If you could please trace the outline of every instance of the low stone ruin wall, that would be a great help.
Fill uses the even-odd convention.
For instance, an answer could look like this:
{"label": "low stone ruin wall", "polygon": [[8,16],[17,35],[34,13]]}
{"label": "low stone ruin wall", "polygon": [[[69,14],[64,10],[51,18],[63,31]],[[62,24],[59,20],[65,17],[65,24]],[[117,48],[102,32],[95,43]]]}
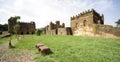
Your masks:
{"label": "low stone ruin wall", "polygon": [[67,28],[58,28],[58,35],[72,35],[72,32],[70,27],[65,27]]}
{"label": "low stone ruin wall", "polygon": [[96,24],[95,27],[95,34],[103,36],[107,36],[107,37],[111,36],[116,37],[120,37],[120,28],[116,28],[110,25],[102,25]]}

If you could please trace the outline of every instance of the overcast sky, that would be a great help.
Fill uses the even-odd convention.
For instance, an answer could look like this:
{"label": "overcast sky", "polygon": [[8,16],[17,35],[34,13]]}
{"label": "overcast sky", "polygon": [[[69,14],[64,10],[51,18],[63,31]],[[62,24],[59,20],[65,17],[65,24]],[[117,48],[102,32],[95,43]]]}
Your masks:
{"label": "overcast sky", "polygon": [[36,27],[39,28],[44,27],[49,24],[50,21],[55,22],[57,20],[59,20],[62,24],[64,21],[65,25],[66,26],[70,26],[70,17],[75,15],[86,10],[94,8],[92,9],[95,9],[98,13],[103,14],[104,14],[105,22],[105,24],[111,25],[115,25],[115,23],[114,22],[118,20],[119,18],[120,20],[120,4],[119,0],[0,0],[0,24],[8,23],[7,19],[8,20],[11,16],[21,16],[21,17],[20,21],[24,22],[28,22],[33,21],[36,23]]}

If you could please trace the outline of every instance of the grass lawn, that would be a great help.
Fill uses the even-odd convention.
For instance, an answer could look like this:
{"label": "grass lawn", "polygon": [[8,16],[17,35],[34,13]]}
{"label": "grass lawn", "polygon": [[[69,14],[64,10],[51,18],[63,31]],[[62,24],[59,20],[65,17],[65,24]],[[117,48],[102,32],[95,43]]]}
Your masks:
{"label": "grass lawn", "polygon": [[[5,43],[9,41],[10,40],[10,37],[7,37],[2,38],[1,39],[2,35],[0,35],[0,45]],[[11,35],[11,39],[15,39],[15,35],[13,35],[12,37]]]}
{"label": "grass lawn", "polygon": [[[55,36],[45,35],[40,36],[32,35],[25,35],[27,36],[23,36],[25,37],[23,38],[18,42],[15,45],[16,48],[13,49],[13,51],[18,51],[14,53],[18,54],[19,53],[20,55],[20,51],[24,50],[28,50],[34,52],[35,58],[33,59],[37,62],[120,62],[120,38],[106,38],[90,37],[85,37],[81,36],[77,37],[73,36],[61,36],[53,35]],[[49,47],[50,47],[53,53],[48,55],[46,55],[38,54],[38,50],[35,47],[36,43],[37,44],[40,43],[44,44]]]}

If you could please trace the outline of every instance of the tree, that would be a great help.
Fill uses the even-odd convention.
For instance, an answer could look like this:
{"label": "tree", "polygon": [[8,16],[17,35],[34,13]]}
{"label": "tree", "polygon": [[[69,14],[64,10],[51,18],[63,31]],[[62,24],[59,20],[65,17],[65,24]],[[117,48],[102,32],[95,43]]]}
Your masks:
{"label": "tree", "polygon": [[118,28],[120,27],[120,19],[116,22],[115,22]]}
{"label": "tree", "polygon": [[[21,18],[19,17],[21,16],[14,16],[16,17],[11,17],[10,20],[15,20],[16,22],[16,23],[13,28],[16,35],[16,37],[17,37],[18,31],[20,28],[19,22],[16,21]],[[12,44],[11,39],[10,37],[9,46],[9,47],[13,47]],[[17,39],[18,39],[19,38],[17,38]]]}
{"label": "tree", "polygon": [[21,16],[16,16],[12,18],[16,20],[16,21],[21,18],[19,17]]}
{"label": "tree", "polygon": [[[18,21],[16,21],[16,23],[13,28],[14,28],[14,31],[16,35],[18,41],[18,35],[19,33],[18,32],[20,28],[20,25]],[[20,18],[18,17],[17,17],[18,19]]]}
{"label": "tree", "polygon": [[15,34],[18,34],[18,31],[20,28],[19,22],[17,22],[14,26],[14,30]]}
{"label": "tree", "polygon": [[38,29],[37,30],[36,34],[39,35],[41,35],[42,31],[43,30]]}
{"label": "tree", "polygon": [[8,24],[2,24],[4,25],[0,24],[0,31],[7,31],[8,29]]}

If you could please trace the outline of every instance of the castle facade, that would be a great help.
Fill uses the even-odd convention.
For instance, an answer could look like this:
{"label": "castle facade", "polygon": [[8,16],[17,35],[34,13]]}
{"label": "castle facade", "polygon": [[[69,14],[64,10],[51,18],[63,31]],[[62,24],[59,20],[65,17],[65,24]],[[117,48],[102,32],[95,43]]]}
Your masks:
{"label": "castle facade", "polygon": [[75,16],[71,17],[71,23],[70,21],[71,25],[71,28],[74,36],[81,36],[79,35],[86,36],[96,36],[111,37],[116,37],[120,36],[120,29],[118,28],[116,28],[110,25],[104,25],[104,15],[103,14],[101,15],[98,13],[93,9],[86,11]]}
{"label": "castle facade", "polygon": [[19,30],[17,30],[17,34],[34,34],[35,32],[35,22],[31,22],[29,23],[25,22],[21,22],[17,21],[19,22],[16,21],[18,20],[12,17],[9,19],[8,20],[8,32],[14,34],[15,33],[14,29],[14,25],[15,27],[16,23],[18,23],[20,27],[19,26]]}

